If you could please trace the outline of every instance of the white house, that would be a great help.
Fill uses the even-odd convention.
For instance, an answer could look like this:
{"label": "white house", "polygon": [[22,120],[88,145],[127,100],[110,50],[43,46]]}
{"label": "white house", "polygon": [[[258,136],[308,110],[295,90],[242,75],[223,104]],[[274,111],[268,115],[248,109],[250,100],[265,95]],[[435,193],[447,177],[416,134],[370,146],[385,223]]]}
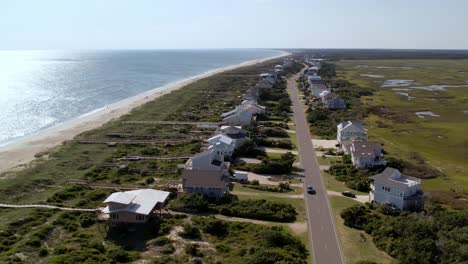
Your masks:
{"label": "white house", "polygon": [[260,73],[261,80],[264,81],[265,81],[271,84],[272,85],[276,83],[276,80],[275,75],[274,75],[270,73],[262,73],[261,75]]}
{"label": "white house", "polygon": [[272,88],[273,86],[273,84],[265,80],[261,80],[257,82],[255,86],[257,88]]}
{"label": "white house", "polygon": [[364,141],[353,141],[350,149],[352,162],[355,167],[360,169],[363,168],[370,168],[380,166],[385,166],[386,162],[383,156],[381,147],[381,143]]}
{"label": "white house", "polygon": [[372,188],[369,197],[370,201],[380,204],[388,204],[394,207],[404,210],[419,210],[423,209],[424,205],[423,193],[421,189],[421,181],[420,179],[402,174],[396,169],[387,167],[382,173],[372,176],[373,182],[370,187]]}
{"label": "white house", "polygon": [[339,110],[346,109],[346,105],[344,100],[338,95],[332,92],[328,92],[330,93],[326,93],[321,96],[323,106],[331,110]]}
{"label": "white house", "polygon": [[236,109],[227,113],[231,113],[230,114],[225,116],[223,120],[223,124],[233,126],[244,125],[248,125],[251,123],[252,119],[252,113],[244,110],[236,110]]}
{"label": "white house", "polygon": [[265,113],[266,109],[266,107],[258,104],[254,101],[250,100],[244,100],[239,107],[239,108],[252,113],[253,114],[261,114]]}
{"label": "white house", "polygon": [[184,167],[185,170],[195,170],[216,171],[227,171],[228,168],[224,161],[224,156],[222,152],[216,149],[212,148],[197,154],[189,159],[185,164]]}
{"label": "white house", "polygon": [[319,66],[313,66],[309,67],[309,68],[307,72],[310,75],[316,75],[318,72],[320,68]]}
{"label": "white house", "polygon": [[145,223],[154,215],[156,211],[162,209],[170,193],[169,192],[150,189],[142,189],[123,192],[116,192],[111,194],[104,202],[107,206],[102,211],[102,213],[109,214],[109,221],[112,223]]}
{"label": "white house", "polygon": [[321,77],[317,75],[308,75],[307,78],[308,83],[311,84],[317,83],[321,83],[323,82]]}
{"label": "white house", "polygon": [[326,85],[324,84],[312,84],[309,89],[311,93],[314,97],[316,97],[320,98],[321,94],[324,92],[330,93],[331,91],[331,89],[326,87]]}
{"label": "white house", "polygon": [[351,145],[353,141],[358,140],[363,141],[367,141],[368,139],[367,129],[364,128],[361,122],[356,122],[349,121],[340,123],[337,127],[337,140],[340,145],[341,150],[349,154]]}
{"label": "white house", "polygon": [[249,135],[249,131],[243,129],[239,126],[221,126],[218,131],[220,133],[227,136],[233,140],[235,148],[238,148],[244,144],[250,137]]}
{"label": "white house", "polygon": [[233,153],[235,148],[235,144],[234,140],[227,136],[222,134],[219,134],[212,137],[207,140],[210,145],[209,149],[212,148],[216,151],[220,153],[225,157],[230,157]]}

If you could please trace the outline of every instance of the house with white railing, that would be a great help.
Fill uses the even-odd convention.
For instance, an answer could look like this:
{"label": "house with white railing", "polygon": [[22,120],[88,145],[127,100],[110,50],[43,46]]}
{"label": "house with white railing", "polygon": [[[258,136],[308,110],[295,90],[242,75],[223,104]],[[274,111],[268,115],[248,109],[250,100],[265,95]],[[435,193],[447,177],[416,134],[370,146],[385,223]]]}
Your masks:
{"label": "house with white railing", "polygon": [[361,122],[353,121],[341,122],[337,127],[337,140],[340,146],[340,149],[346,153],[350,154],[350,148],[353,141],[368,141],[368,136],[367,129],[363,126]]}
{"label": "house with white railing", "polygon": [[424,203],[423,193],[421,189],[421,179],[402,174],[400,171],[394,168],[387,167],[382,173],[370,177],[373,181],[370,186],[371,190],[369,196],[369,201],[379,204],[387,204],[398,209],[415,211],[423,209]]}

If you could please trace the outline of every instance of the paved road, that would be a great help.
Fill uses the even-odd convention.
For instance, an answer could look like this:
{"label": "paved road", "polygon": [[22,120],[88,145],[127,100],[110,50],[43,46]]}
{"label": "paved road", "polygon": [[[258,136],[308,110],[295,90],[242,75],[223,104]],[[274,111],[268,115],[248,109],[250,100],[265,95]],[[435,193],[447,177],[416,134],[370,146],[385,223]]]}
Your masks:
{"label": "paved road", "polygon": [[299,154],[305,177],[304,184],[314,186],[317,192],[315,195],[305,194],[306,205],[309,231],[309,236],[311,243],[311,250],[314,264],[343,264],[344,260],[337,235],[335,225],[332,217],[327,195],[317,161],[315,151],[312,143],[308,126],[303,108],[298,95],[298,90],[296,86],[296,78],[299,76],[294,76],[288,80],[288,88],[290,92],[292,102],[296,128],[296,134],[299,147]]}

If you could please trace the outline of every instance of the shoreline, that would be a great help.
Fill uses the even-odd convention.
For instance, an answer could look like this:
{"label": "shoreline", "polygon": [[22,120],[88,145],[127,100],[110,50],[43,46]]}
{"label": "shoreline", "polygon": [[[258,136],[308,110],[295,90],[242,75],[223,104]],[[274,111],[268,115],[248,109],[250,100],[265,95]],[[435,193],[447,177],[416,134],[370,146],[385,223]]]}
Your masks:
{"label": "shoreline", "polygon": [[28,166],[28,163],[36,159],[35,155],[39,153],[47,151],[59,145],[64,141],[72,139],[80,133],[97,128],[110,121],[128,113],[133,109],[158,98],[173,91],[183,88],[187,85],[202,79],[227,71],[264,62],[270,60],[290,55],[290,52],[282,52],[281,54],[266,58],[242,62],[242,63],[208,71],[202,74],[173,82],[144,92],[128,98],[108,105],[62,123],[17,140],[9,144],[0,147],[0,174],[15,169],[20,169]]}

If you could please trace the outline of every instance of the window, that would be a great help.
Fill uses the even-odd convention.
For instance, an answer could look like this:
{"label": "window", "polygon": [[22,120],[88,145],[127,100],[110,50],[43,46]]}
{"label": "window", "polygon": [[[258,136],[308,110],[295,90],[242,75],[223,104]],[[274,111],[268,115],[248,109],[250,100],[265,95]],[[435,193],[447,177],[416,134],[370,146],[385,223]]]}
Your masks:
{"label": "window", "polygon": [[137,213],[136,218],[137,221],[141,221],[145,220],[145,215],[138,214]]}
{"label": "window", "polygon": [[118,220],[119,219],[119,215],[114,213],[111,213],[110,216],[112,220]]}

